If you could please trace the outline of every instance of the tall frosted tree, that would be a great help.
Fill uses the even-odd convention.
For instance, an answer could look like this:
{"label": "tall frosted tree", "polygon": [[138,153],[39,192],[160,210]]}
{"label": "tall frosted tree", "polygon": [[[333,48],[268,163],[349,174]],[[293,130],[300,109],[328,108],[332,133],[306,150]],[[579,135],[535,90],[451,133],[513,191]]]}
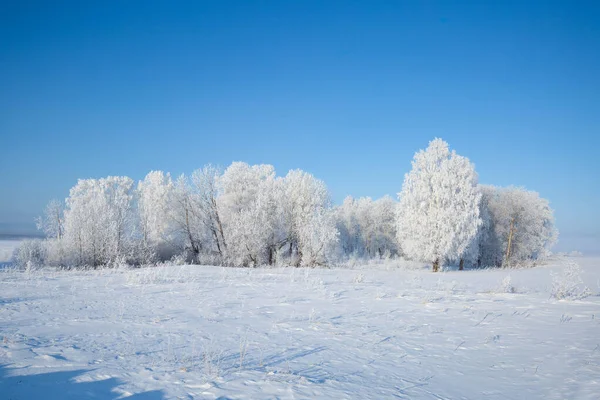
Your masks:
{"label": "tall frosted tree", "polygon": [[224,172],[219,181],[221,193],[218,199],[218,208],[222,217],[225,236],[227,240],[227,262],[234,265],[250,265],[254,266],[274,263],[275,252],[279,244],[284,243],[286,238],[281,208],[281,180],[277,178],[273,166],[269,165],[251,165],[241,162],[233,162]]}
{"label": "tall frosted tree", "polygon": [[165,173],[162,171],[152,171],[146,175],[144,180],[139,182],[137,188],[137,207],[141,240],[142,250],[151,252],[151,256],[160,255],[156,253],[164,252],[171,235],[174,229],[169,213],[173,206],[174,186],[169,173]]}
{"label": "tall frosted tree", "polygon": [[341,252],[347,255],[361,255],[362,250],[361,231],[360,222],[356,214],[356,201],[352,196],[347,196],[344,200],[342,204],[335,209],[337,220],[337,227],[339,232]]}
{"label": "tall frosted tree", "polygon": [[397,254],[399,250],[396,238],[395,213],[396,207],[396,203],[391,197],[387,195],[373,202],[373,209],[375,232],[374,239],[371,243],[372,249],[371,254],[377,254],[380,256]]}
{"label": "tall frosted tree", "polygon": [[209,234],[202,220],[202,216],[198,207],[198,194],[194,187],[190,184],[190,179],[183,174],[174,182],[173,199],[173,204],[169,213],[170,218],[175,230],[175,235],[182,245],[187,254],[188,261],[195,262],[200,253],[205,250],[205,245],[208,241]]}
{"label": "tall frosted tree", "polygon": [[37,227],[39,230],[43,231],[46,236],[45,245],[45,263],[49,265],[59,265],[63,264],[65,260],[64,241],[64,213],[65,209],[64,202],[57,200],[51,200],[44,210],[44,215],[36,219]]}
{"label": "tall frosted tree", "polygon": [[447,143],[441,139],[437,138],[430,142],[428,148],[417,152],[412,162],[412,170],[406,175],[399,199],[396,219],[397,237],[403,251],[408,257],[425,262],[432,262],[434,272],[438,271],[440,264],[448,260],[462,258],[476,235],[481,224],[480,209],[481,194],[477,185],[477,176],[473,165],[467,158],[450,151]]}
{"label": "tall frosted tree", "polygon": [[227,248],[222,220],[217,201],[220,194],[219,185],[221,174],[220,170],[209,164],[204,167],[193,172],[191,180],[197,194],[196,198],[197,206],[197,210],[203,223],[210,232],[215,250],[222,258]]}
{"label": "tall frosted tree", "polygon": [[64,229],[64,204],[58,200],[51,200],[45,208],[43,217],[38,217],[36,221],[37,228],[45,233],[48,238],[59,239],[59,240],[63,237]]}
{"label": "tall frosted tree", "polygon": [[294,264],[308,266],[322,265],[326,263],[328,254],[333,248],[338,239],[339,233],[337,229],[334,212],[330,207],[329,193],[324,182],[301,170],[291,170],[284,179],[284,197],[283,204],[286,229],[288,233],[289,255],[296,259]]}

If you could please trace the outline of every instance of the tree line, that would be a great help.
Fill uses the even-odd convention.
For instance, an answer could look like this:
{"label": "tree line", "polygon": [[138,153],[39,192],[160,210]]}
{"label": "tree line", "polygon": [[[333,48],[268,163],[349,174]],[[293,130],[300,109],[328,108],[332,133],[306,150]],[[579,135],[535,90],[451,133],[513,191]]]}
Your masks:
{"label": "tree line", "polygon": [[351,258],[365,259],[401,257],[431,263],[435,271],[447,264],[487,267],[527,263],[545,257],[557,237],[552,210],[547,201],[534,192],[514,187],[503,188],[480,185],[473,165],[467,158],[450,151],[447,142],[435,138],[427,148],[416,153],[412,162],[412,170],[406,175],[397,201],[388,196],[379,199],[347,197],[340,206],[332,205],[325,183],[305,171],[293,170],[283,177],[277,176],[272,165],[251,165],[236,161],[223,171],[211,165],[174,179],[167,172],[153,171],[137,183],[128,177],[109,177],[97,179],[80,179],[64,202],[52,200],[38,220],[38,228],[45,231],[45,241],[24,243],[17,253],[17,261],[69,267],[130,264],[139,265],[168,261],[176,257],[189,263],[235,266],[283,265],[304,266],[331,265]]}

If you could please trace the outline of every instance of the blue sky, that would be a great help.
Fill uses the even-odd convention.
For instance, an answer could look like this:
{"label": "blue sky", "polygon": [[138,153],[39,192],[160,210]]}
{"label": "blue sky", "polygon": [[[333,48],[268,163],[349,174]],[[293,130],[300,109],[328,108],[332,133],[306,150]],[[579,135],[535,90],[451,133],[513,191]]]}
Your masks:
{"label": "blue sky", "polygon": [[600,143],[600,9],[594,2],[541,1],[341,2],[243,1],[143,2],[56,2],[4,2],[0,7],[0,230],[28,228],[50,198],[65,198],[78,178],[124,175],[139,179],[155,168],[185,174],[209,162],[224,166],[235,160],[273,164],[282,176],[291,168],[301,168],[326,181],[336,203],[348,195],[378,197],[399,192],[413,154],[435,137],[444,137],[457,152],[473,160],[482,183],[524,186],[551,200],[562,236],[558,249],[600,247],[600,194],[598,150]]}

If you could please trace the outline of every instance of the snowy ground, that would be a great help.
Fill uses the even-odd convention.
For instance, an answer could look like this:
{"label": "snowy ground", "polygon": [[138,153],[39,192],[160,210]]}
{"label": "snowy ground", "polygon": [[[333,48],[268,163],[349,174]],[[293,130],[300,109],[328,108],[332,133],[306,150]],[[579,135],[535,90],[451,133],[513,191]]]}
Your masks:
{"label": "snowy ground", "polygon": [[[558,301],[550,297],[552,271],[561,273],[563,261],[529,270],[459,271],[434,274],[424,270],[390,270],[226,269],[218,267],[176,266],[133,270],[0,272],[0,399],[108,399],[131,396],[136,399],[189,398],[294,398],[371,399],[393,398],[464,399],[598,399],[600,385],[600,259],[577,258],[584,270],[583,279],[593,294],[585,299]],[[509,274],[516,293],[512,293],[505,278]]]}

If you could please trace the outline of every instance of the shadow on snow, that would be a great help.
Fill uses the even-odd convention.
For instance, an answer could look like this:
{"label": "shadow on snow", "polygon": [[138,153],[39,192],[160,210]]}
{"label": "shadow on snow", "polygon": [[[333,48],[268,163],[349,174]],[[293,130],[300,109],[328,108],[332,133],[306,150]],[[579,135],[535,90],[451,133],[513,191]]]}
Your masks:
{"label": "shadow on snow", "polygon": [[20,370],[16,368],[9,368],[5,365],[0,365],[0,391],[2,399],[13,400],[40,399],[54,400],[65,399],[116,399],[120,398],[134,400],[161,400],[165,398],[163,392],[158,390],[139,393],[125,397],[113,390],[123,383],[120,379],[114,378],[88,382],[76,382],[75,378],[89,371],[82,369],[78,370],[50,372],[26,375],[13,375],[12,372]]}

